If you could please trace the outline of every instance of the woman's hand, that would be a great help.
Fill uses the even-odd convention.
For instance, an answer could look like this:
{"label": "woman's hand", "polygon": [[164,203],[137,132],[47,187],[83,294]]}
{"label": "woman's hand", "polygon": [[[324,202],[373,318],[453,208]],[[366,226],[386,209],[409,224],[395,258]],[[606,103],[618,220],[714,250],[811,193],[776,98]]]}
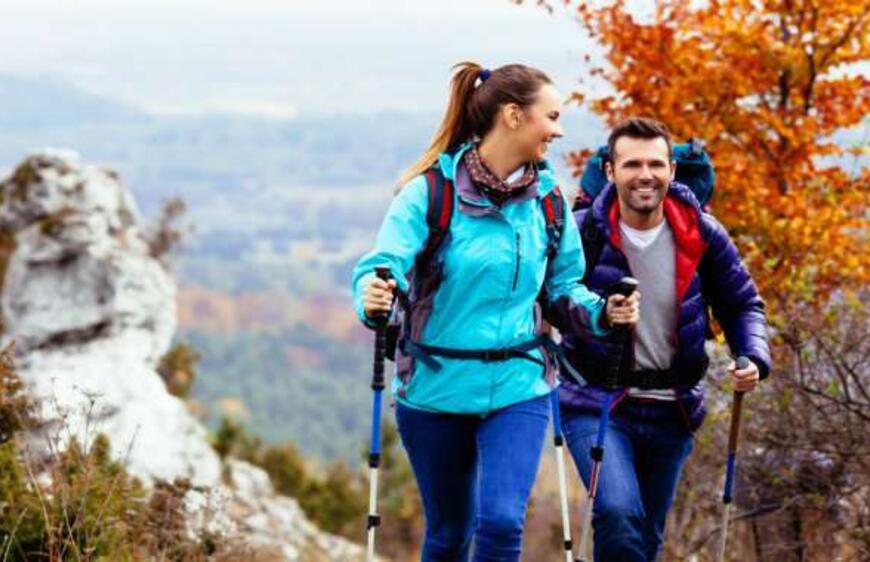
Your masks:
{"label": "woman's hand", "polygon": [[388,281],[373,276],[366,286],[363,292],[363,305],[366,316],[371,317],[390,311],[393,300],[394,292],[397,286],[395,279],[391,279]]}
{"label": "woman's hand", "polygon": [[623,326],[635,326],[639,319],[639,309],[640,293],[635,290],[629,298],[619,294],[610,295],[606,303],[606,315],[610,326],[622,325]]}

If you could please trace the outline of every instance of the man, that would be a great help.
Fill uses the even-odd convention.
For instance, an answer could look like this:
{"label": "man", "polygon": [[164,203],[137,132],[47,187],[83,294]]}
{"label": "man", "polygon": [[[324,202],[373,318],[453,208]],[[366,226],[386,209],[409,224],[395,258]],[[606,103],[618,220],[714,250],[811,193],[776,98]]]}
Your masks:
{"label": "man", "polygon": [[[671,138],[665,126],[647,118],[630,118],[615,126],[608,140],[610,159],[605,168],[609,183],[589,207],[575,215],[584,237],[596,231],[600,251],[594,263],[588,264],[587,285],[601,294],[626,275],[639,280],[640,320],[631,334],[616,329],[602,339],[563,333],[563,349],[569,362],[590,382],[585,387],[566,377],[560,393],[564,434],[583,480],[588,486],[592,463],[589,449],[595,444],[602,401],[612,392],[613,405],[607,430],[593,519],[595,560],[611,562],[655,561],[661,551],[667,512],[671,505],[683,465],[693,446],[693,434],[705,416],[703,377],[709,364],[704,345],[709,330],[708,305],[723,330],[734,357],[747,356],[750,367],[736,371],[734,361],[730,367],[736,391],[752,391],[769,371],[770,363],[764,305],[727,232],[712,216],[704,212],[688,187],[673,181],[676,168],[671,152]],[[601,386],[617,368],[621,377],[616,390]],[[594,229],[582,228],[586,213],[591,213]]]}

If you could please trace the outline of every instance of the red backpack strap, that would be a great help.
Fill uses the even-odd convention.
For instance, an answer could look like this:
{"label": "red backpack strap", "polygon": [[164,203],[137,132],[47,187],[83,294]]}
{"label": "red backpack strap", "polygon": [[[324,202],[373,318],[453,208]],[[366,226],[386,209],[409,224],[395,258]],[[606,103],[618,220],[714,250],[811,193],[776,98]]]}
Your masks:
{"label": "red backpack strap", "polygon": [[542,205],[544,213],[546,225],[546,230],[548,242],[547,247],[547,256],[549,261],[553,260],[558,251],[564,226],[565,216],[565,201],[558,186],[542,198]]}
{"label": "red backpack strap", "polygon": [[[415,344],[412,340],[412,321],[411,307],[412,301],[432,295],[437,290],[442,278],[441,267],[433,259],[437,251],[444,241],[448,233],[455,203],[454,188],[453,182],[445,178],[439,167],[435,166],[424,172],[427,188],[428,201],[426,219],[429,232],[422,249],[416,256],[413,268],[408,272],[411,289],[400,298],[403,315],[401,322],[402,336],[396,336],[398,347],[404,355],[426,362],[432,359],[414,354]],[[399,390],[399,394],[405,397],[405,380]]]}
{"label": "red backpack strap", "polygon": [[434,255],[446,237],[452,218],[455,198],[453,182],[445,178],[439,167],[432,167],[425,173],[428,195],[428,206],[426,218],[429,231],[429,235],[423,249],[417,259],[420,264],[430,260]]}
{"label": "red backpack strap", "polygon": [[[548,274],[559,248],[565,220],[565,201],[558,186],[541,198],[541,205],[544,214],[547,238],[547,262],[546,266]],[[542,318],[550,321],[549,299],[547,291],[547,285],[545,282],[540,291],[537,300]]]}

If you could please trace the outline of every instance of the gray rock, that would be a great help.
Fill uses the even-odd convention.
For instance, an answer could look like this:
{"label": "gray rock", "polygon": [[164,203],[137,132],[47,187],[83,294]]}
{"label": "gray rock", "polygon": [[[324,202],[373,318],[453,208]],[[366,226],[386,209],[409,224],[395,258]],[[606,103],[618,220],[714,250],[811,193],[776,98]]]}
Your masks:
{"label": "gray rock", "polygon": [[168,350],[176,327],[175,282],[160,262],[150,255],[135,202],[114,171],[83,165],[73,152],[48,151],[28,157],[0,186],[0,228],[14,231],[16,246],[8,261],[0,302],[4,332],[2,345],[15,341],[17,371],[38,404],[42,426],[30,434],[27,445],[31,455],[52,455],[75,439],[88,445],[98,432],[108,435],[114,456],[125,461],[129,471],[150,485],[156,479],[189,478],[194,487],[186,498],[191,533],[243,534],[252,544],[273,546],[289,561],[319,560],[349,562],[362,559],[362,548],[322,532],[307,519],[294,499],[276,495],[265,472],[245,463],[230,461],[234,486],[222,484],[222,463],[208,442],[206,429],[189,413],[184,402],[169,394],[155,367]]}
{"label": "gray rock", "polygon": [[343,539],[323,533],[307,519],[295,499],[276,495],[273,490],[267,474],[262,469],[238,460],[231,460],[227,463],[233,483],[232,508],[235,512],[233,519],[239,522],[239,528],[256,544],[279,547],[287,561],[304,562],[310,559],[349,562],[363,562],[365,555],[364,549]]}

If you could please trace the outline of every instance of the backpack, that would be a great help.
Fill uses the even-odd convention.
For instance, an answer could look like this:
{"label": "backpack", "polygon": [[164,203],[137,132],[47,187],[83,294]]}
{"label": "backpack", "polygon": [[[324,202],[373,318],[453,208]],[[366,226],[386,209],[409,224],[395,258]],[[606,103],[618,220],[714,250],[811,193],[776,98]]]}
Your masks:
{"label": "backpack", "polygon": [[[684,184],[690,188],[702,207],[706,207],[713,195],[715,179],[714,167],[702,141],[692,138],[686,143],[673,145],[672,155],[676,164],[675,181]],[[608,183],[604,166],[609,159],[608,145],[602,145],[588,160],[581,179],[580,185],[584,196],[580,202],[581,208],[584,203],[590,207],[592,202]],[[583,281],[585,282],[597,263],[604,244],[603,235],[596,226],[591,212],[587,212],[580,226],[580,232],[586,264],[586,268]]]}
{"label": "backpack", "polygon": [[[428,200],[426,219],[429,233],[422,249],[415,259],[411,274],[412,293],[416,299],[435,292],[440,282],[441,272],[434,259],[436,253],[446,238],[449,230],[455,204],[455,187],[453,182],[445,177],[437,164],[425,172]],[[565,201],[558,186],[541,199],[541,206],[545,217],[547,240],[547,257],[549,266],[558,251],[565,219]],[[410,323],[398,314],[394,314],[387,328],[387,342],[386,357],[395,361],[395,351],[403,338],[410,341]],[[411,302],[409,295],[398,293],[398,299],[405,315],[410,310]],[[544,288],[538,298],[539,303],[546,303],[546,294]]]}

